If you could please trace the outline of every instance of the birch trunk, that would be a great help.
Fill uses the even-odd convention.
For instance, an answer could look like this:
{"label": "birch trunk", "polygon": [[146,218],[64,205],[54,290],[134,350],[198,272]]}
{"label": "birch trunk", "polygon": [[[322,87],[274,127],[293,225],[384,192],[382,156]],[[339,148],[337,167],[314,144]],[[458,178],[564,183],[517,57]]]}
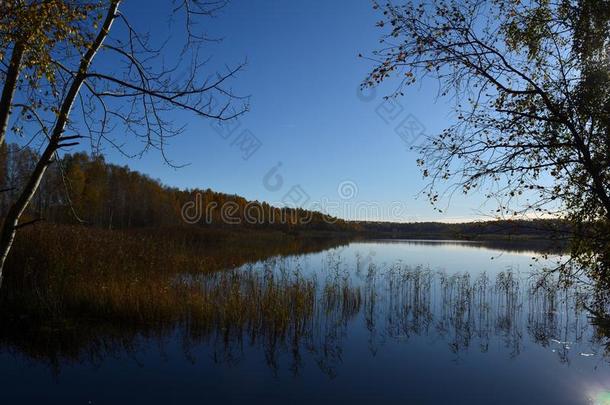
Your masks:
{"label": "birch trunk", "polygon": [[0,235],[0,288],[2,283],[4,265],[9,252],[14,241],[17,230],[24,225],[19,222],[22,215],[31,201],[48,167],[51,163],[56,151],[61,147],[62,136],[75,100],[86,77],[92,61],[108,34],[115,18],[121,0],[114,0],[109,7],[103,24],[100,31],[81,60],[79,68],[61,105],[56,123],[51,134],[48,144],[16,202],[12,205],[4,221]]}

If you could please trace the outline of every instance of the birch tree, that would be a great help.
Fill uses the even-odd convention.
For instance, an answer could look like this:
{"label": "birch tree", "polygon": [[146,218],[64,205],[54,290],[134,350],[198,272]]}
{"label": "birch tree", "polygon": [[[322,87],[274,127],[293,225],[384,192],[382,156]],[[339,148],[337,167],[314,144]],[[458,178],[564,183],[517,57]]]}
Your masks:
{"label": "birch tree", "polygon": [[434,205],[450,192],[483,193],[489,199],[499,201],[498,212],[519,218],[530,215],[564,218],[573,225],[571,263],[598,279],[610,279],[610,124],[610,1],[606,0],[460,0],[434,0],[378,3],[373,6],[382,14],[378,26],[385,31],[380,48],[370,55],[375,65],[364,85],[373,86],[385,81],[396,82],[395,92],[389,97],[400,97],[410,85],[431,77],[439,84],[439,96],[453,99],[455,107],[454,123],[439,134],[430,136],[418,147],[423,175],[429,180],[427,194]]}
{"label": "birch tree", "polygon": [[[22,137],[29,143],[36,139],[41,147],[40,158],[6,214],[0,233],[0,286],[4,264],[18,230],[39,220],[35,218],[25,222],[21,220],[49,167],[63,149],[75,146],[86,140],[97,154],[105,144],[130,157],[156,148],[168,164],[173,164],[164,152],[168,140],[182,132],[184,128],[175,124],[170,114],[173,110],[183,110],[202,118],[214,120],[230,120],[247,111],[247,99],[234,95],[228,83],[244,67],[243,63],[219,72],[210,72],[205,60],[200,56],[200,48],[211,39],[200,33],[199,24],[202,17],[209,17],[225,5],[225,1],[176,0],[171,5],[172,18],[181,25],[174,30],[181,33],[182,52],[175,58],[179,61],[168,67],[164,57],[168,52],[164,45],[152,45],[147,34],[139,32],[123,12],[121,0],[80,1],[74,0],[10,0],[0,2],[0,55],[4,82],[0,102],[0,145],[5,142],[9,132]],[[138,141],[141,146],[135,153],[126,147],[126,136]]]}

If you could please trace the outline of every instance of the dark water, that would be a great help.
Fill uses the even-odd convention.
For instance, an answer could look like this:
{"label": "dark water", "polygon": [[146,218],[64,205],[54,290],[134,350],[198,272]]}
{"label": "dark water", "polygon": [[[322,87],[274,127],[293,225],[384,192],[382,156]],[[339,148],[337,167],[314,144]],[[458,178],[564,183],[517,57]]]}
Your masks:
{"label": "dark water", "polygon": [[[538,270],[553,260],[531,260],[539,255],[525,246],[493,246],[442,241],[370,241],[303,256],[278,257],[234,270],[236,274],[262,274],[264,279],[283,280],[275,286],[309,283],[313,295],[308,302],[288,312],[288,328],[239,320],[209,326],[192,324],[154,325],[147,329],[94,322],[72,327],[73,331],[58,331],[59,341],[49,342],[21,330],[22,345],[6,339],[0,349],[0,403],[236,403],[247,402],[286,403],[483,403],[610,404],[610,361],[606,331],[592,324],[589,313],[578,304],[586,290],[582,287],[559,288],[552,278],[540,282]],[[216,282],[193,278],[192,282]]]}

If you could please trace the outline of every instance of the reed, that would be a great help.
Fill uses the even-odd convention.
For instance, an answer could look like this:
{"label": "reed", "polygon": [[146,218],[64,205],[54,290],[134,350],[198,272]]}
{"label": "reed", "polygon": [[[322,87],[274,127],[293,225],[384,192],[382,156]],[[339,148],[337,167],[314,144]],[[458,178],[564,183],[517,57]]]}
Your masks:
{"label": "reed", "polygon": [[[255,235],[249,233],[188,228],[128,231],[113,231],[74,226],[45,225],[21,232],[8,262],[6,279],[0,295],[4,314],[40,318],[76,316],[147,322],[160,319],[181,320],[188,314],[195,318],[206,318],[207,308],[217,305],[223,300],[220,308],[226,309],[226,313],[243,312],[243,296],[260,301],[260,306],[267,312],[276,307],[301,308],[307,300],[309,283],[301,279],[267,280],[256,279],[257,275],[241,274],[214,274],[251,262],[275,256],[321,250],[336,245],[337,241],[300,238],[275,232],[260,232]],[[286,319],[287,315],[278,309],[276,315]],[[278,301],[292,299],[289,305]],[[269,282],[263,291],[263,281]]]}

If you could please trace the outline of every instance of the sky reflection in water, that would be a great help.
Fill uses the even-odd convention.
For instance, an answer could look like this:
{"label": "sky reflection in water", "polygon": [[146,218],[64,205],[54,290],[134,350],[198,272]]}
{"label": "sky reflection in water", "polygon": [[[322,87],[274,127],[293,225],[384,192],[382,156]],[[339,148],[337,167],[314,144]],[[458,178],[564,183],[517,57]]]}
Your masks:
{"label": "sky reflection in water", "polygon": [[[241,323],[205,326],[191,324],[159,326],[148,331],[100,328],[93,327],[72,352],[42,347],[26,348],[5,343],[0,354],[0,385],[9,401],[26,402],[120,402],[178,403],[187,401],[234,402],[263,398],[271,402],[334,402],[473,403],[608,403],[610,370],[606,347],[608,334],[590,324],[588,313],[577,304],[580,288],[561,289],[549,282],[534,289],[538,279],[531,274],[546,261],[532,262],[533,250],[524,245],[510,250],[481,245],[451,242],[373,241],[361,242],[319,253],[271,259],[243,266],[234,272],[260,275],[256,282],[266,283],[272,279],[276,288],[305,280],[314,286],[310,305],[286,312],[288,328]],[[191,282],[217,283],[217,279],[195,279]]]}

